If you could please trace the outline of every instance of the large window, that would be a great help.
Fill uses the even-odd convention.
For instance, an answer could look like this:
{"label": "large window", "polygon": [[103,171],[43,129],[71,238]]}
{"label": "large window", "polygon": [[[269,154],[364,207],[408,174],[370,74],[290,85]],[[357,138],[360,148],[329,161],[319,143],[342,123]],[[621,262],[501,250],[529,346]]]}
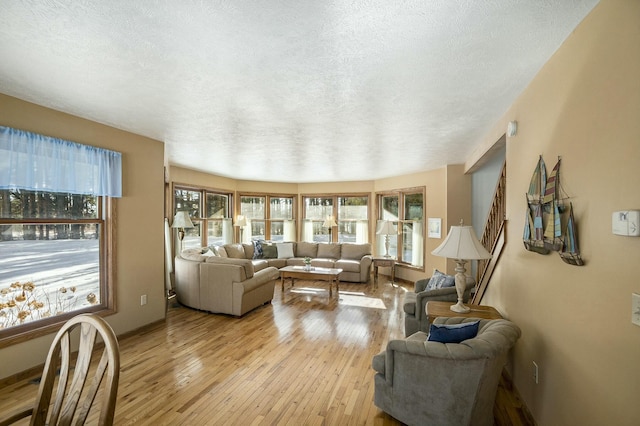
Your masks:
{"label": "large window", "polygon": [[121,154],[115,152],[0,126],[0,347],[49,333],[65,321],[81,312],[113,312],[115,308],[113,262],[115,254],[113,219],[115,208],[115,197],[121,196]]}
{"label": "large window", "polygon": [[247,224],[241,228],[242,242],[249,242],[257,240],[276,241],[295,241],[296,239],[294,216],[294,197],[281,195],[266,195],[246,194],[240,196],[240,213],[246,220]]}
{"label": "large window", "polygon": [[226,244],[233,242],[233,233],[230,208],[231,208],[231,194],[200,189],[175,187],[174,192],[174,214],[179,211],[187,211],[194,227],[189,229],[185,229],[185,235],[182,245],[182,249]]}
{"label": "large window", "polygon": [[[390,246],[389,253],[392,257],[396,258],[398,262],[421,268],[424,264],[424,189],[412,189],[410,190],[401,190],[378,195],[378,230],[385,219],[393,223],[397,231],[395,235],[389,235]],[[385,235],[377,234],[377,255],[385,255]]]}
{"label": "large window", "polygon": [[304,210],[303,241],[316,242],[345,242],[364,243],[368,242],[369,195],[361,194],[351,195],[314,196],[303,196],[304,204]]}

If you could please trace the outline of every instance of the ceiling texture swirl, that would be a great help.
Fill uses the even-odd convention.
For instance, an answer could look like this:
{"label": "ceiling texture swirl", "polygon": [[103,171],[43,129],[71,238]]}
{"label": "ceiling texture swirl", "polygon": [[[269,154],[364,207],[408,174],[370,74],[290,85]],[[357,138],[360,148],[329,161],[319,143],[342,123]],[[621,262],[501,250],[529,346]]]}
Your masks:
{"label": "ceiling texture swirl", "polygon": [[584,17],[597,4],[597,0],[349,0],[267,0],[155,1],[147,0],[0,0],[0,91],[4,94],[165,142],[167,163],[237,179],[298,183],[367,180],[407,174],[465,162],[477,145]]}

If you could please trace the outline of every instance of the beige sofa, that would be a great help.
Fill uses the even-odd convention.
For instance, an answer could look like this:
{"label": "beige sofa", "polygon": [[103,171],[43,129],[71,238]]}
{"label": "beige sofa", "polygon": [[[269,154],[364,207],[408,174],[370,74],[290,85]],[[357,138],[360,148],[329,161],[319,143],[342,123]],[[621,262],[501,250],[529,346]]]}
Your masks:
{"label": "beige sofa", "polygon": [[279,268],[291,265],[304,265],[304,257],[310,257],[312,266],[344,269],[339,277],[340,281],[355,282],[368,282],[372,261],[370,244],[326,244],[295,242],[279,246],[270,244],[229,244],[212,248],[187,249],[175,258],[175,290],[179,303],[186,306],[215,313],[222,313],[241,316],[247,312],[271,301],[274,294],[275,281],[279,278]]}
{"label": "beige sofa", "polygon": [[202,249],[187,249],[175,258],[175,289],[178,301],[186,306],[215,313],[221,313],[240,316],[264,304],[270,303],[274,294],[275,280],[279,278],[278,268],[266,266],[256,270],[251,260],[226,258],[202,255]]}
{"label": "beige sofa", "polygon": [[339,277],[339,281],[346,282],[364,283],[369,282],[372,262],[371,244],[365,243],[361,244],[351,243],[339,243],[335,244],[306,242],[264,243],[254,244],[228,244],[214,248],[217,255],[229,258],[251,260],[256,271],[271,266],[278,268],[289,266],[304,266],[304,258],[308,256],[311,260],[311,266],[329,268],[339,268],[343,270]]}

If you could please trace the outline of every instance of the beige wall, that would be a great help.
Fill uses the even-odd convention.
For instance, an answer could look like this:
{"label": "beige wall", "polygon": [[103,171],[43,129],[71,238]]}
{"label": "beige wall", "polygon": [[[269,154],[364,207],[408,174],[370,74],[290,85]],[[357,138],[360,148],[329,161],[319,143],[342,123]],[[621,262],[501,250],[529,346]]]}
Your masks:
{"label": "beige wall", "polygon": [[[123,197],[117,200],[116,242],[117,280],[116,296],[118,313],[105,318],[119,335],[164,318],[165,314],[164,281],[163,194],[163,167],[164,145],[160,142],[75,117],[0,94],[0,125],[17,128],[72,141],[123,152]],[[0,349],[0,379],[43,363],[50,344],[53,338],[52,334],[23,343]],[[148,303],[140,307],[140,297],[143,293],[147,295]]]}
{"label": "beige wall", "polygon": [[[638,398],[640,394],[640,327],[631,324],[631,293],[640,293],[637,263],[640,258],[640,238],[616,236],[611,233],[611,215],[613,211],[640,208],[640,2],[635,0],[603,0],[559,49],[483,142],[485,146],[501,137],[509,120],[518,120],[518,135],[507,140],[507,245],[483,303],[493,305],[522,328],[522,336],[515,349],[512,367],[515,384],[539,425],[637,425],[640,421]],[[526,207],[524,196],[539,154],[543,156],[550,170],[559,155],[562,159],[561,182],[573,205],[585,267],[568,266],[554,253],[543,256],[526,251],[521,243]],[[539,385],[532,380],[532,364],[534,360],[539,366]]]}

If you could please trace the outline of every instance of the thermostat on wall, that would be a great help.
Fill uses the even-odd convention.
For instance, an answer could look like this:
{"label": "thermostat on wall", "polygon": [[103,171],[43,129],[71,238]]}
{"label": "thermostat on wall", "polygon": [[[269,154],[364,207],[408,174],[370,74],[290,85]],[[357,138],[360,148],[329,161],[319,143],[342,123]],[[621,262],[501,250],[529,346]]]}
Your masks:
{"label": "thermostat on wall", "polygon": [[627,211],[617,211],[612,214],[612,230],[613,234],[627,236],[640,236],[640,210],[629,210]]}

